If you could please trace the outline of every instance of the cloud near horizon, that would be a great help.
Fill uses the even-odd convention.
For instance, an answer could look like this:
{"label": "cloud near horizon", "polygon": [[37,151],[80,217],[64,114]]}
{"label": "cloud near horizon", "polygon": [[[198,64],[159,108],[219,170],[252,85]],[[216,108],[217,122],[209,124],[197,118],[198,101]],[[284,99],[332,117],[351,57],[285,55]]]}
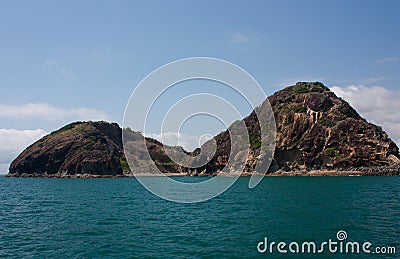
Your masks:
{"label": "cloud near horizon", "polygon": [[64,109],[55,107],[46,103],[26,103],[28,104],[16,105],[4,105],[0,104],[0,118],[15,119],[39,119],[49,121],[79,120],[109,120],[109,116],[105,113],[94,109],[86,108],[82,108]]}
{"label": "cloud near horizon", "polygon": [[161,134],[153,133],[151,133],[143,134],[147,137],[153,138],[161,142],[166,145],[174,146],[178,146],[178,145],[182,147],[187,151],[192,151],[197,148],[199,147],[212,137],[208,135],[198,136],[189,135],[176,132],[165,132]]}
{"label": "cloud near horizon", "polygon": [[[23,121],[27,121],[29,125],[32,124],[32,120],[37,120],[37,123],[41,125],[50,123],[52,126],[69,123],[70,121],[85,120],[104,120],[109,121],[110,117],[104,112],[88,108],[82,108],[64,109],[56,107],[46,103],[26,103],[28,104],[14,105],[6,105],[0,104],[0,119],[5,120],[9,120],[18,122]],[[48,133],[42,129],[23,129],[25,130],[0,128],[0,174],[7,173],[9,165],[18,155],[21,152],[28,146]]]}
{"label": "cloud near horizon", "polygon": [[47,132],[41,129],[31,130],[2,129],[0,129],[0,174],[4,174],[7,173],[9,165],[12,161],[14,159],[27,147],[42,137],[48,134]]}
{"label": "cloud near horizon", "polygon": [[362,85],[351,85],[349,86],[345,87],[335,86],[330,88],[337,96],[341,97],[350,103],[355,108],[358,113],[369,121],[382,127],[397,145],[400,145],[400,113],[398,112],[400,109],[400,92],[387,89],[380,86],[375,86],[369,87]]}

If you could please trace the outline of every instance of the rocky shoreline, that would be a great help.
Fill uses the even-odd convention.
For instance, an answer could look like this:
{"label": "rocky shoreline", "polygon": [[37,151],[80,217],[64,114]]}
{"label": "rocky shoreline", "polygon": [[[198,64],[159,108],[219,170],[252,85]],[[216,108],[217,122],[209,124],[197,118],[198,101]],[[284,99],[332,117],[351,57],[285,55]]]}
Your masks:
{"label": "rocky shoreline", "polygon": [[125,175],[105,175],[85,174],[69,175],[49,174],[29,174],[23,173],[25,174],[14,175],[10,174],[6,174],[5,177],[10,178],[56,178],[65,179],[69,178],[73,179],[82,178],[121,178],[128,177]]}
{"label": "rocky shoreline", "polygon": [[[355,168],[332,170],[331,169],[305,170],[289,171],[279,170],[273,173],[269,173],[264,175],[273,177],[278,176],[400,176],[400,168],[382,167],[373,167],[371,168],[365,167]],[[121,175],[106,175],[84,174],[67,175],[53,174],[24,174],[16,175],[8,174],[4,177],[17,178],[69,178],[73,179],[80,178],[121,178],[144,177],[159,177],[159,175],[148,173],[149,174],[144,173],[136,176],[133,174],[126,173]],[[216,174],[192,174],[184,172],[180,173],[165,173],[164,176],[173,177],[183,176],[184,177],[211,177],[215,176],[230,177],[235,177],[239,174],[214,173]],[[241,177],[248,177],[254,175],[249,172],[245,172],[239,175]]]}

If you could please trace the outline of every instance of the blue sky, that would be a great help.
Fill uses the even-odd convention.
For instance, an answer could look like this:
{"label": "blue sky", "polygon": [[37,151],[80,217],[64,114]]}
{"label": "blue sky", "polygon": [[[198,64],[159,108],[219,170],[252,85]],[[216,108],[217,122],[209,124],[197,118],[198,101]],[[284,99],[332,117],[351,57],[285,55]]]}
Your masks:
{"label": "blue sky", "polygon": [[347,99],[370,121],[382,124],[395,141],[399,140],[400,119],[395,109],[400,107],[398,95],[400,76],[400,1],[125,1],[0,1],[0,146],[15,146],[13,150],[3,148],[0,152],[3,167],[25,146],[46,132],[50,132],[70,121],[85,119],[102,119],[121,122],[125,105],[133,89],[145,76],[158,67],[174,60],[196,56],[216,57],[235,63],[248,71],[258,81],[268,94],[296,81],[317,80],[334,89],[336,93]]}

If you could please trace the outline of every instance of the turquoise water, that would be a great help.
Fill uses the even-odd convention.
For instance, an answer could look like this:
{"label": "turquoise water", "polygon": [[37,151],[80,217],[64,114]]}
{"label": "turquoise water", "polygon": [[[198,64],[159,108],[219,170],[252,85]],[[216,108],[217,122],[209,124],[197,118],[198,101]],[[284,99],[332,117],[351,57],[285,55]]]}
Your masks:
{"label": "turquoise water", "polygon": [[[400,177],[267,177],[254,189],[247,189],[248,178],[240,178],[227,192],[209,201],[196,204],[179,204],[163,200],[151,194],[134,179],[24,179],[0,177],[0,257],[31,258],[102,258],[106,257],[123,258],[240,258],[265,257],[306,258],[315,256],[271,253],[261,254],[257,251],[257,244],[266,237],[272,241],[299,242],[310,241],[321,242],[330,238],[335,240],[338,230],[345,230],[350,241],[369,241],[375,246],[395,246],[398,253],[391,258],[400,258]],[[365,255],[323,254],[332,258],[367,257]],[[368,258],[385,258],[389,255],[376,255]]]}

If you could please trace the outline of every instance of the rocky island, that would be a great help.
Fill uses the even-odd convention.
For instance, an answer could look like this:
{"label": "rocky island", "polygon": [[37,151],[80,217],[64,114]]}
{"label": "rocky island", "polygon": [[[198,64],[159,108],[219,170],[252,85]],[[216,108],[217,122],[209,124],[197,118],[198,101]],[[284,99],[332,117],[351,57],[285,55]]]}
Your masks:
{"label": "rocky island", "polygon": [[[264,172],[268,175],[400,175],[400,161],[399,148],[380,127],[365,120],[344,100],[338,97],[320,82],[300,82],[273,94],[268,99],[273,111],[276,123],[276,146],[273,160],[269,169]],[[12,162],[7,176],[12,177],[115,177],[132,176],[123,151],[122,138],[122,130],[116,123],[98,122],[77,122],[68,125],[44,137],[27,148]],[[201,167],[193,170],[173,163],[164,150],[162,142],[146,137],[146,145],[152,159],[162,172],[169,175],[214,175],[226,166],[230,151],[230,139],[228,131],[224,131],[214,137],[217,144],[216,153],[208,163]],[[244,121],[248,130],[250,142],[250,152],[247,158],[244,175],[251,174],[260,155],[261,142],[260,137],[260,128],[264,127],[258,121],[254,110]],[[130,138],[144,138],[140,133],[129,130]],[[201,152],[199,148],[187,154],[195,156]],[[262,109],[268,102],[264,102],[258,109]]]}

